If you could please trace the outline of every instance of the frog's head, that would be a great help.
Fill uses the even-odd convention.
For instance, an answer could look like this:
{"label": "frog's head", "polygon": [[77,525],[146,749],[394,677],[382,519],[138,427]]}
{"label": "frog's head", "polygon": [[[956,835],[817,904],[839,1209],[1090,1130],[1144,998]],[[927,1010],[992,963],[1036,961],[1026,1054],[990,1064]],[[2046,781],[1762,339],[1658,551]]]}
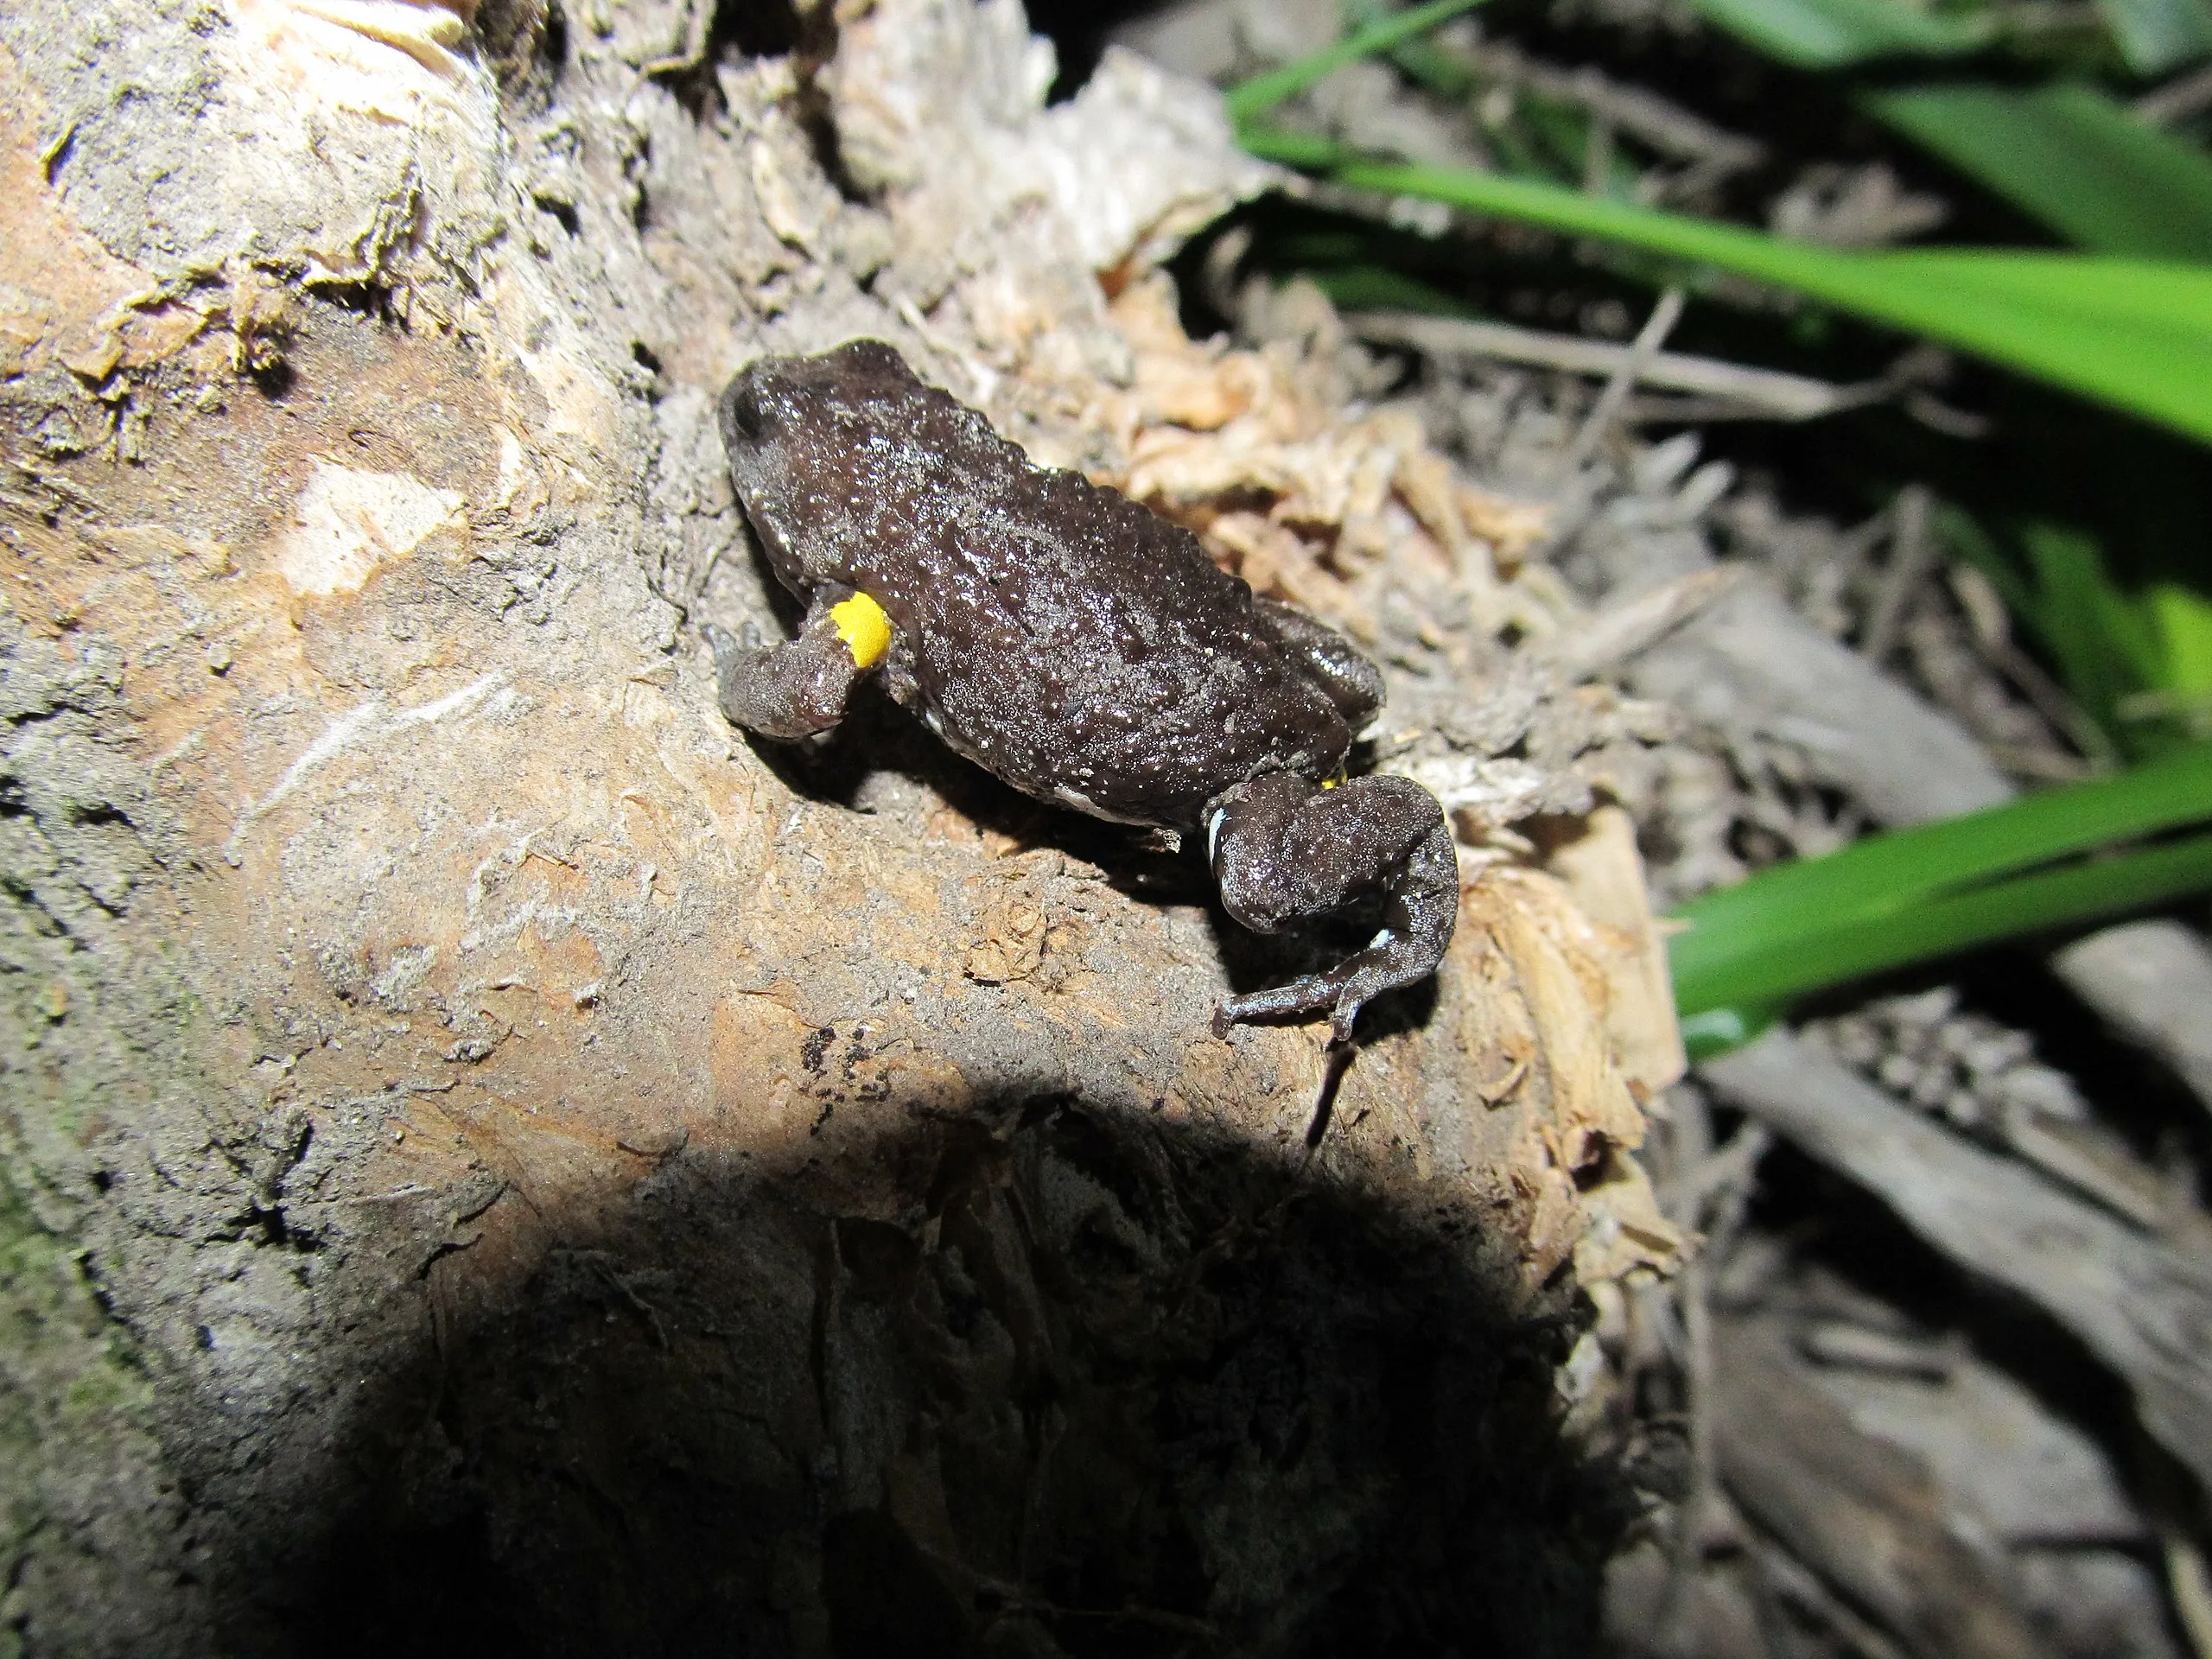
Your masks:
{"label": "frog's head", "polygon": [[887,400],[917,385],[894,348],[880,340],[862,339],[811,357],[772,357],[759,359],[735,376],[721,399],[717,416],[735,490],[779,572],[788,582],[799,578],[805,561],[805,524],[836,517],[836,505],[851,502],[861,490],[852,463],[869,433],[885,425]]}
{"label": "frog's head", "polygon": [[725,391],[719,410],[721,434],[734,466],[744,466],[744,457],[756,455],[773,465],[769,453],[835,437],[867,422],[872,406],[915,384],[897,350],[882,340],[852,340],[830,351],[809,357],[770,357],[759,359],[737,374]]}

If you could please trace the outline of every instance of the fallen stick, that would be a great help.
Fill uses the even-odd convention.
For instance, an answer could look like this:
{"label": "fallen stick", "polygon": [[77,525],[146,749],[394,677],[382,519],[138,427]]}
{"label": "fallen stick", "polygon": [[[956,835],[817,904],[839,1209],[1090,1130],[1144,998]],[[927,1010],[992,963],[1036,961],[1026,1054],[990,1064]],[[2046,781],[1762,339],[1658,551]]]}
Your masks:
{"label": "fallen stick", "polygon": [[1820,775],[1846,789],[1871,816],[1887,824],[1904,824],[1975,810],[2011,798],[2012,785],[1967,731],[1847,646],[1818,632],[1764,584],[1748,581],[1637,660],[1632,675],[1638,691],[1672,702],[1689,716],[1723,732],[1752,729],[1795,742]]}
{"label": "fallen stick", "polygon": [[1633,343],[1618,343],[1495,322],[1395,313],[1365,313],[1346,319],[1358,337],[1375,343],[1405,345],[1440,357],[1478,357],[1607,378],[1625,373],[1631,384],[1726,398],[1780,420],[1812,420],[1877,400],[1895,390],[1885,381],[1870,387],[1847,386],[1713,359],[1656,351],[1640,354]]}
{"label": "fallen stick", "polygon": [[2045,1312],[2129,1385],[2145,1428],[2202,1483],[2212,1490],[2212,1268],[2056,1189],[2021,1165],[1973,1147],[1924,1119],[1794,1034],[1777,1030],[1732,1055],[1706,1064],[1700,1075],[1726,1100],[1788,1137],[1814,1158],[1874,1193],[1913,1230],[1969,1272],[2008,1288]]}
{"label": "fallen stick", "polygon": [[2107,928],[2063,948],[2050,959],[2059,978],[2127,1039],[2161,1056],[2212,1112],[2212,957],[2200,938],[2179,923],[2158,918]]}

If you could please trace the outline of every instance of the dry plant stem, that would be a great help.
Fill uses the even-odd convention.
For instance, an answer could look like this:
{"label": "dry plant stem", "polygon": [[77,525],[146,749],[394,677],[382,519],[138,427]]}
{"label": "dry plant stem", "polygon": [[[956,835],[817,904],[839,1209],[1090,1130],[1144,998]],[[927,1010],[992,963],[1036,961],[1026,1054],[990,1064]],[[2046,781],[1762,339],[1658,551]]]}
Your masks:
{"label": "dry plant stem", "polygon": [[2155,1231],[2171,1217],[2173,1200],[2171,1191],[2146,1188],[2111,1170],[2063,1135],[2054,1132],[2031,1116],[2024,1115],[2018,1121],[2006,1123],[2001,1131],[2007,1148],[2045,1173],[2147,1231]]}
{"label": "dry plant stem", "polygon": [[2177,1529],[2165,1531],[2162,1541],[2169,1587],[2176,1614],[2197,1659],[2212,1659],[2212,1572],[2208,1572],[2204,1554],[2193,1539]]}
{"label": "dry plant stem", "polygon": [[1695,169],[1713,181],[1758,165],[1766,153],[1760,143],[1726,131],[1642,87],[1617,84],[1591,66],[1565,71],[1527,58],[1510,42],[1498,41],[1477,46],[1468,55],[1481,70],[1510,84],[1523,85],[1542,96],[1579,104],[1620,131],[1671,157],[1696,163]]}
{"label": "dry plant stem", "polygon": [[[1693,1611],[1685,1592],[1697,1570],[1707,1517],[1717,1490],[1713,1445],[1711,1326],[1703,1249],[1687,1261],[1674,1283],[1682,1328],[1681,1366],[1689,1427],[1690,1488],[1676,1509],[1670,1547],[1667,1589],[1659,1606],[1669,1650],[1687,1648]],[[1669,1145],[1675,1163],[1687,1172],[1709,1167],[1713,1160],[1712,1116],[1704,1092],[1693,1087],[1675,1090]],[[1670,1209],[1669,1218],[1687,1230],[1695,1230],[1702,1204],[1677,1205]]]}
{"label": "dry plant stem", "polygon": [[[1682,1364],[1689,1425],[1691,1489],[1677,1511],[1667,1605],[1676,1621],[1687,1621],[1692,1610],[1684,1591],[1701,1556],[1731,1529],[1719,1496],[1719,1443],[1726,1429],[1717,1413],[1713,1290],[1742,1226],[1759,1158],[1772,1139],[1763,1125],[1748,1123],[1722,1148],[1712,1148],[1712,1116],[1703,1092],[1691,1087],[1675,1092],[1675,1146],[1686,1167],[1669,1192],[1669,1217],[1687,1231],[1705,1230],[1704,1243],[1685,1263],[1675,1281],[1683,1333]],[[1686,1638],[1686,1624],[1675,1634]]]}
{"label": "dry plant stem", "polygon": [[[1753,1543],[1751,1554],[1758,1570],[1763,1619],[1778,1622],[1777,1602],[1787,1601],[1814,1615],[1859,1659],[1906,1659],[1905,1650],[1780,1546],[1761,1537]],[[1788,1638],[1780,1632],[1769,1628],[1768,1639],[1777,1647]]]}
{"label": "dry plant stem", "polygon": [[[1749,1122],[1718,1150],[1669,1181],[1661,1190],[1662,1200],[1670,1217],[1694,1230],[1706,1224],[1701,1219],[1717,1202],[1725,1215],[1733,1217],[1739,1208],[1738,1196],[1748,1194],[1758,1162],[1774,1142],[1772,1134],[1763,1123]],[[1704,1253],[1725,1257],[1726,1251],[1708,1241]],[[1731,1238],[1736,1230],[1732,1219],[1726,1229]]]}
{"label": "dry plant stem", "polygon": [[1736,568],[1721,566],[1685,576],[1598,612],[1574,627],[1545,642],[1542,652],[1567,677],[1578,681],[1595,677],[1617,664],[1641,652],[1687,623],[1732,589],[1743,573]]}
{"label": "dry plant stem", "polygon": [[1446,359],[1487,359],[1584,374],[1615,375],[1631,365],[1637,385],[1710,397],[1737,413],[1791,421],[1815,419],[1872,401],[1888,391],[1847,386],[1708,358],[1655,351],[1639,360],[1633,346],[1490,321],[1382,312],[1357,314],[1345,320],[1355,334],[1376,343],[1405,345]]}
{"label": "dry plant stem", "polygon": [[1634,340],[1625,359],[1617,365],[1569,448],[1565,465],[1570,472],[1586,466],[1616,426],[1642,368],[1658,351],[1681,315],[1686,297],[1681,287],[1670,287],[1664,290]]}
{"label": "dry plant stem", "polygon": [[2017,689],[2056,730],[2063,734],[2090,760],[2108,766],[2120,765],[2120,757],[2113,742],[2053,677],[2013,641],[2010,613],[1988,579],[1972,566],[1961,564],[1949,569],[1948,585],[1968,620],[1968,637],[1985,660]]}
{"label": "dry plant stem", "polygon": [[1891,509],[1891,554],[1860,648],[1869,661],[1879,665],[1896,647],[1907,605],[1932,569],[1936,550],[1930,531],[1934,494],[1923,485],[1912,485],[1901,491]]}
{"label": "dry plant stem", "polygon": [[1595,193],[1602,190],[1611,170],[1614,153],[1613,126],[1601,113],[1593,112],[1585,146],[1583,188],[1586,191]]}
{"label": "dry plant stem", "polygon": [[2043,1309],[2129,1384],[2147,1430],[2204,1484],[2212,1487],[2212,1267],[2060,1192],[2016,1163],[1975,1148],[1928,1122],[1795,1035],[1778,1031],[1702,1069],[1702,1077],[1726,1098],[1788,1136],[1807,1153],[1874,1192],[1911,1229],[1967,1271],[2003,1286]]}
{"label": "dry plant stem", "polygon": [[1686,1263],[1675,1282],[1683,1338],[1682,1373],[1688,1409],[1690,1486],[1676,1511],[1669,1552],[1668,1592],[1662,1605],[1674,1649],[1686,1648],[1693,1603],[1686,1592],[1699,1569],[1710,1538],[1717,1529],[1719,1486],[1717,1453],[1710,1277],[1702,1253]]}

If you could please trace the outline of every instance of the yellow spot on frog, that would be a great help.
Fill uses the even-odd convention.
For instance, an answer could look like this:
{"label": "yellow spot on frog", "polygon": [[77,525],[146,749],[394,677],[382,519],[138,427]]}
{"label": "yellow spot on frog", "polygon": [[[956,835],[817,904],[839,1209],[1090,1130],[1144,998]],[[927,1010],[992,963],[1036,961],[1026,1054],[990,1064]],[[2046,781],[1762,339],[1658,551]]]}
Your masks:
{"label": "yellow spot on frog", "polygon": [[857,669],[867,669],[882,656],[891,639],[889,619],[879,603],[865,593],[857,593],[830,608],[830,615],[842,640],[847,645]]}
{"label": "yellow spot on frog", "polygon": [[1320,784],[1321,790],[1332,790],[1338,787],[1342,779],[1338,777],[1325,778]]}

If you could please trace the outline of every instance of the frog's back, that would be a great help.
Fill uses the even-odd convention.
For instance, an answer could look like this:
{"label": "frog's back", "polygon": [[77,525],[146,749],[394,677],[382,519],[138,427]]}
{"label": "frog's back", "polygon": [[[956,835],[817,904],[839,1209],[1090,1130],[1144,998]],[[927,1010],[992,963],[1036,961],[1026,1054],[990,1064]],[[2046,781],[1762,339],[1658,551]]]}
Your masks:
{"label": "frog's back", "polygon": [[[887,345],[860,341],[819,358],[774,362],[749,421],[778,428],[732,437],[733,475],[783,581],[802,593],[825,581],[856,587],[880,602],[899,630],[902,656],[892,682],[950,744],[1019,789],[1104,817],[1178,826],[1193,823],[1211,796],[1264,770],[1324,773],[1339,764],[1351,737],[1336,708],[1301,670],[1243,583],[1215,568],[1192,533],[1072,473],[1038,468],[974,411],[917,380]],[[742,380],[723,405],[728,436]]]}

